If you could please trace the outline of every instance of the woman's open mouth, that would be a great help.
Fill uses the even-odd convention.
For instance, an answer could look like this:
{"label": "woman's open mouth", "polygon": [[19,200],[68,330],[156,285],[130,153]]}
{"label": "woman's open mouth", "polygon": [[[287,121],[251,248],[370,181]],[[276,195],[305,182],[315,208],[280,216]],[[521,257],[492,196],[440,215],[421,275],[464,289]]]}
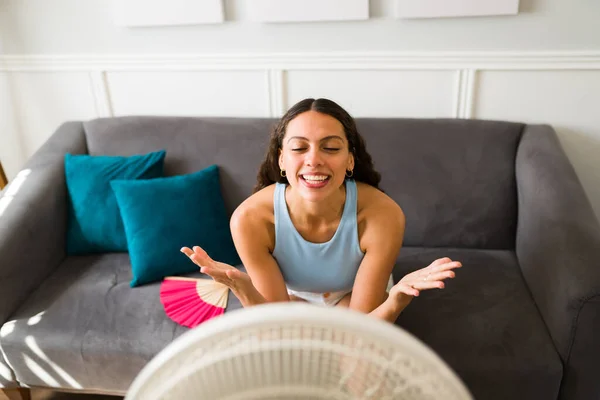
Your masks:
{"label": "woman's open mouth", "polygon": [[300,180],[306,187],[313,188],[320,188],[326,186],[330,178],[330,175],[314,174],[315,175],[308,174],[300,175]]}

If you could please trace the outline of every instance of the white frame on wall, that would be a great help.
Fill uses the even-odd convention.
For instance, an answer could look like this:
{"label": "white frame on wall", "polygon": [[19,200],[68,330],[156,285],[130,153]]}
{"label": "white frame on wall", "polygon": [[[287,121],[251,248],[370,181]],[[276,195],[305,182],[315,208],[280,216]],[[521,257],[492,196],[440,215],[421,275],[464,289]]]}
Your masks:
{"label": "white frame on wall", "polygon": [[429,18],[452,17],[485,16],[500,15],[514,15],[518,14],[519,0],[396,0],[395,7],[395,14],[396,18]]}
{"label": "white frame on wall", "polygon": [[142,27],[188,25],[218,23],[224,22],[223,0],[169,0],[168,2],[163,0],[113,0],[113,18],[115,25],[125,27]]}
{"label": "white frame on wall", "polygon": [[369,17],[369,0],[257,0],[250,0],[246,2],[248,10],[249,19],[255,22],[300,22],[323,21],[362,20],[367,20]]}

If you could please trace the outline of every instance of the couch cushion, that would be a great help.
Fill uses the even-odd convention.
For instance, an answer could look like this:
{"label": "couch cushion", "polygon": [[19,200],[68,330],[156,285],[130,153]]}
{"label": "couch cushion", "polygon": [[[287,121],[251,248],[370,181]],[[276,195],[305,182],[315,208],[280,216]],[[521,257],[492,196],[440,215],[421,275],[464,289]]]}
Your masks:
{"label": "couch cushion", "polygon": [[146,154],[127,157],[77,155],[65,154],[65,173],[67,189],[69,194],[68,211],[67,246],[67,254],[75,255],[110,252],[124,252],[128,250],[127,242],[123,224],[115,196],[109,182],[114,179],[132,180],[156,178],[162,176],[165,152],[160,151]]}
{"label": "couch cushion", "polygon": [[[15,321],[11,332],[0,338],[3,349],[9,362],[13,366],[18,380],[28,385],[49,386],[59,386],[65,388],[83,387],[87,390],[100,390],[104,392],[125,392],[132,381],[147,362],[170,342],[188,329],[178,325],[166,317],[159,295],[160,283],[130,289],[131,269],[128,255],[123,253],[69,257],[59,268],[28,300],[10,319]],[[228,309],[240,308],[239,301],[230,292]],[[201,276],[196,272],[187,276]]]}
{"label": "couch cushion", "polygon": [[476,399],[557,399],[562,375],[562,364],[542,319],[523,280],[517,260],[512,251],[444,249],[403,248],[393,273],[395,283],[409,272],[425,267],[436,259],[446,256],[463,263],[463,267],[456,271],[456,278],[446,281],[446,288],[423,291],[420,296],[414,299],[397,320],[397,324],[415,335],[430,346],[455,370],[472,392]]}
{"label": "couch cushion", "polygon": [[402,207],[406,217],[406,231],[404,240],[405,246],[478,248],[495,249],[514,249],[517,215],[515,168],[516,152],[524,124],[476,120],[444,119],[372,119],[357,119],[357,127],[365,139],[368,151],[373,158],[374,166],[382,175],[381,188]]}
{"label": "couch cushion", "polygon": [[132,287],[162,280],[165,276],[182,274],[197,271],[199,267],[179,250],[184,246],[200,246],[214,259],[232,265],[237,265],[241,263],[233,242],[228,219],[220,190],[218,166],[214,165],[195,173],[162,178],[139,180],[119,180],[111,181],[111,185],[115,193],[125,228],[134,278],[131,283]]}

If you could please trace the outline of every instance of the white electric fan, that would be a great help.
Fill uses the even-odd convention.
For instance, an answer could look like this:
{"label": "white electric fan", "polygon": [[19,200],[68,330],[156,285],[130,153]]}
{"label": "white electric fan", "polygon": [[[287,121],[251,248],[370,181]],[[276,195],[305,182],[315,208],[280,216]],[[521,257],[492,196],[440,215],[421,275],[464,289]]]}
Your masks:
{"label": "white electric fan", "polygon": [[208,321],[178,337],[147,364],[133,382],[124,400],[242,400],[341,399],[472,400],[472,396],[455,373],[429,348],[409,333],[394,325],[352,310],[295,303],[273,303],[232,311]]}

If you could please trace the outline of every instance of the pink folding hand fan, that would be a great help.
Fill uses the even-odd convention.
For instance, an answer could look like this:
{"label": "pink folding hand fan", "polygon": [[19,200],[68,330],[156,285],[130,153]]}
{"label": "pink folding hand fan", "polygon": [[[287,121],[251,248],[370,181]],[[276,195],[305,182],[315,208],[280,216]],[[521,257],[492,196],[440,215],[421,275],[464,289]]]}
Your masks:
{"label": "pink folding hand fan", "polygon": [[170,276],[165,278],[162,283],[160,289],[160,300],[168,317],[179,324],[187,327],[192,328],[207,320],[223,314],[227,305],[229,290],[227,286],[210,279],[200,279]]}

